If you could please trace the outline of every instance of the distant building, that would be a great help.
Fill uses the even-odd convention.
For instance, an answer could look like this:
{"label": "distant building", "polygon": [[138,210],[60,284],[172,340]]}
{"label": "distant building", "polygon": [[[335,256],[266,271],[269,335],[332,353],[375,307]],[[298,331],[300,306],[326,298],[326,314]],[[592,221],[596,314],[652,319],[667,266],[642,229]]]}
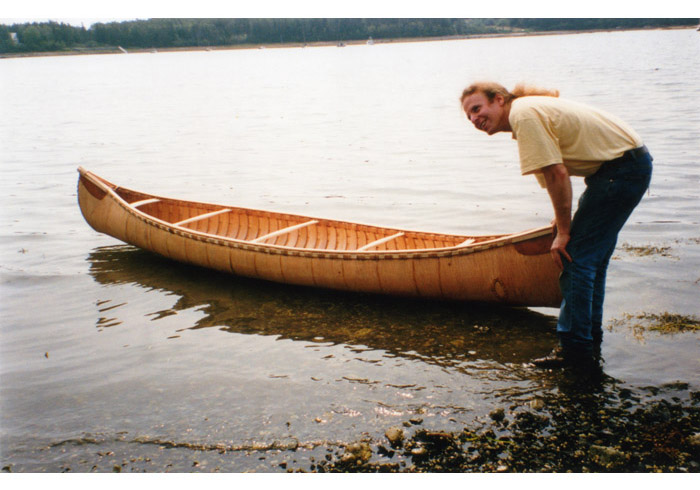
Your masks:
{"label": "distant building", "polygon": [[11,41],[15,44],[19,44],[18,36],[16,32],[9,32]]}

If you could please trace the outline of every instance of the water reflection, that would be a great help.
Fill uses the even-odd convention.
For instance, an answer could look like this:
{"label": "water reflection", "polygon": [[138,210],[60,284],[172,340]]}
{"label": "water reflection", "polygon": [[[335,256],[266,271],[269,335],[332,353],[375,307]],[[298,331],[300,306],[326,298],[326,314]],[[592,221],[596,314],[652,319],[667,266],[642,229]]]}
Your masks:
{"label": "water reflection", "polygon": [[[501,467],[513,471],[642,471],[651,467],[673,467],[685,463],[678,434],[693,432],[688,404],[692,396],[686,384],[634,389],[600,371],[583,375],[565,371],[544,372],[516,366],[551,344],[555,319],[525,309],[407,300],[300,288],[243,279],[174,263],[128,246],[98,248],[89,255],[90,274],[104,285],[132,284],[177,296],[173,308],[160,316],[195,309],[205,314],[190,329],[216,328],[231,333],[272,335],[297,341],[350,346],[364,362],[377,361],[370,351],[383,350],[384,355],[413,359],[451,373],[440,381],[416,373],[405,381],[419,383],[400,387],[367,371],[358,372],[359,379],[338,371],[333,376],[338,387],[349,382],[353,387],[325,393],[328,400],[324,415],[304,414],[304,403],[290,392],[285,406],[302,417],[286,414],[282,420],[293,420],[289,433],[276,433],[262,448],[279,448],[284,437],[307,450],[282,452],[274,461],[284,467],[318,471],[328,461],[328,470],[357,471],[344,462],[342,445],[351,443],[358,433],[373,434],[370,446],[374,468],[390,465],[396,470],[415,464],[421,471],[494,471]],[[464,378],[472,378],[476,366],[481,384],[468,388],[477,406],[466,406],[464,397],[452,397],[440,389],[443,383],[456,390],[465,388]],[[386,429],[402,421],[408,444],[388,451],[383,435]],[[430,458],[415,458],[411,448],[421,447],[427,434],[439,435],[453,444],[440,448],[430,446]],[[190,448],[191,440],[156,439],[176,447]],[[253,466],[252,460],[237,464],[260,471],[269,471],[269,466]],[[396,401],[396,388],[417,398]],[[337,396],[350,400],[356,386],[360,391],[359,400],[340,402]],[[255,412],[271,410],[263,404],[249,407]],[[466,435],[469,444],[444,432]],[[324,394],[323,387],[313,386],[316,398]],[[482,416],[470,419],[468,412]]]}
{"label": "water reflection", "polygon": [[[550,350],[554,336],[555,318],[525,309],[461,303],[422,301],[296,287],[237,277],[176,263],[130,246],[122,245],[94,249],[89,255],[90,274],[98,282],[105,285],[134,284],[150,290],[163,291],[178,298],[170,310],[154,312],[155,319],[193,308],[205,315],[188,329],[217,328],[232,333],[271,335],[286,339],[318,343],[351,345],[359,351],[380,349],[391,355],[421,360],[428,363],[453,366],[466,362],[494,362],[500,364],[522,363]],[[109,324],[102,320],[98,322],[99,329],[120,324],[118,309],[112,309]]]}

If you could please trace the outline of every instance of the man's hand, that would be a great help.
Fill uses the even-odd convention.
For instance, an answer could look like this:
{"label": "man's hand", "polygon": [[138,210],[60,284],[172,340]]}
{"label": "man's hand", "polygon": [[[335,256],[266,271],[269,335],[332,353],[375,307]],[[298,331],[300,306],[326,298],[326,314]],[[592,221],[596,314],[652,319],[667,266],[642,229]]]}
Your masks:
{"label": "man's hand", "polygon": [[550,252],[554,261],[561,270],[563,270],[562,256],[570,262],[573,260],[565,249],[570,240],[571,213],[572,191],[570,179],[567,169],[563,164],[554,164],[544,167],[541,171],[545,178],[547,190],[551,199],[555,215],[555,227],[556,235],[551,247]]}
{"label": "man's hand", "polygon": [[563,266],[562,257],[566,258],[570,263],[572,260],[566,249],[566,247],[570,240],[570,235],[557,232],[556,236],[552,244],[550,249],[550,253],[555,263],[556,263],[560,270],[563,270]]}

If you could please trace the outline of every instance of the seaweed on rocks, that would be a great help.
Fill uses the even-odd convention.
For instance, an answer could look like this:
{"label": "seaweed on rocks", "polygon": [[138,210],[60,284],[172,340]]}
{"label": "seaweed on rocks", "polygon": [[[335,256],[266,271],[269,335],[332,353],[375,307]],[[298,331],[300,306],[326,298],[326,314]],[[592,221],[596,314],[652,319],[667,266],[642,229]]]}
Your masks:
{"label": "seaweed on rocks", "polygon": [[610,331],[619,328],[626,327],[638,341],[643,342],[645,339],[645,334],[649,332],[653,332],[660,335],[672,335],[686,333],[696,333],[700,332],[700,318],[693,315],[684,315],[676,313],[663,312],[661,313],[651,313],[644,312],[636,314],[624,313],[621,318],[613,319],[608,327]]}
{"label": "seaweed on rocks", "polygon": [[[700,472],[700,396],[683,383],[660,387],[651,393],[618,386],[610,378],[582,383],[577,379],[567,379],[568,374],[562,373],[556,389],[538,395],[537,402],[497,408],[480,427],[466,427],[460,432],[445,432],[404,424],[406,430],[400,445],[383,439],[362,443],[362,457],[339,456],[323,462],[318,469],[325,472],[642,472]],[[349,445],[348,451],[359,450],[357,445]]]}

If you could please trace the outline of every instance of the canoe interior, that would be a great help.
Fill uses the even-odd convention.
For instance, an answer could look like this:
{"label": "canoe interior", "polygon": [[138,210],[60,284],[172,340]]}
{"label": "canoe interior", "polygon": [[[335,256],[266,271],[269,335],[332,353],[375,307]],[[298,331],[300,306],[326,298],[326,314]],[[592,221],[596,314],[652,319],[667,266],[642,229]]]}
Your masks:
{"label": "canoe interior", "polygon": [[91,174],[95,178],[110,186],[119,197],[143,213],[164,222],[198,232],[230,239],[288,248],[339,251],[401,251],[452,248],[465,243],[474,244],[498,239],[508,235],[467,236],[417,232],[287,214],[163,198],[115,186]]}

